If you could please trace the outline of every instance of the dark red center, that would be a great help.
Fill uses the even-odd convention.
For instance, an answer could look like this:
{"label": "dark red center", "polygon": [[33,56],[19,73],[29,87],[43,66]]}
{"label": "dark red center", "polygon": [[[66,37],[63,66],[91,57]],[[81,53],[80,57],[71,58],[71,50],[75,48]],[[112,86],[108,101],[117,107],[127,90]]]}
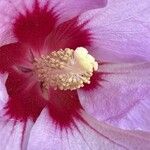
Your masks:
{"label": "dark red center", "polygon": [[35,47],[36,46],[41,46],[43,43],[46,37],[55,27],[58,18],[57,14],[52,10],[54,9],[49,10],[48,8],[48,4],[47,4],[42,8],[40,8],[39,3],[36,1],[33,7],[32,13],[27,10],[26,11],[26,15],[20,14],[17,17],[15,22],[13,26],[14,26],[13,31],[19,41],[24,43],[29,44]]}
{"label": "dark red center", "polygon": [[82,25],[78,25],[78,17],[69,20],[57,26],[56,27],[56,22],[58,21],[60,14],[56,14],[54,9],[48,9],[48,3],[41,8],[36,0],[32,11],[26,10],[26,15],[19,14],[19,16],[16,16],[16,20],[13,25],[13,29],[15,37],[20,41],[17,43],[6,45],[0,48],[0,71],[9,73],[8,79],[6,85],[8,92],[10,98],[5,108],[7,114],[10,118],[14,118],[25,122],[30,117],[35,121],[41,112],[44,107],[47,106],[49,110],[50,117],[53,117],[54,123],[62,127],[66,126],[67,128],[72,123],[75,117],[80,119],[78,111],[82,108],[80,104],[78,96],[76,91],[51,91],[50,96],[48,101],[42,96],[42,92],[41,83],[34,81],[32,70],[27,64],[30,64],[32,67],[32,60],[35,54],[40,54],[42,47],[46,47],[50,53],[53,50],[58,50],[61,48],[72,48],[74,49],[81,46],[86,47],[91,45],[91,35],[88,30],[83,29],[86,23]]}

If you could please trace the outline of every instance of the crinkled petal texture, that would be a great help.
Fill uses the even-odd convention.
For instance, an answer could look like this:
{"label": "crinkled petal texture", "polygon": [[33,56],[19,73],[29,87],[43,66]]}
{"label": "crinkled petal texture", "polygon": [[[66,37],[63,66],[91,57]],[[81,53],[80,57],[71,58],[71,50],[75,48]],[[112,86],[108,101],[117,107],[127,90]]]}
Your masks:
{"label": "crinkled petal texture", "polygon": [[31,137],[30,135],[28,146],[28,150],[33,150],[37,149],[44,150],[82,150],[84,149],[89,150],[98,150],[102,149],[111,150],[124,150],[128,149],[133,150],[135,149],[140,150],[145,149],[143,150],[148,150],[150,147],[148,138],[150,135],[145,133],[145,137],[144,138],[144,133],[136,132],[135,133],[127,131],[120,130],[106,125],[98,122],[92,118],[88,116],[85,112],[80,111],[82,112],[80,114],[84,121],[85,122],[81,121],[75,119],[74,125],[70,126],[70,128],[61,130],[59,127],[56,127],[52,119],[49,117],[47,109],[45,108],[36,122],[34,126],[31,131]]}
{"label": "crinkled petal texture", "polygon": [[149,116],[150,110],[150,100],[149,102],[150,94],[149,90],[150,86],[150,63],[144,62],[146,63],[126,64],[104,64],[99,67],[99,72],[96,74],[99,74],[101,78],[98,79],[95,88],[94,85],[92,90],[86,90],[89,88],[83,88],[82,90],[78,90],[79,95],[81,103],[83,107],[86,111],[90,113],[99,120],[103,119],[104,120],[109,122],[116,126],[127,129],[135,129],[150,130],[149,123],[150,125],[150,120]]}
{"label": "crinkled petal texture", "polygon": [[[18,36],[14,35],[13,28],[13,27],[16,22],[16,17],[18,17],[18,21],[21,17],[19,28],[21,26],[22,33],[21,31],[21,34],[18,30],[14,32],[18,35],[23,34],[25,35],[21,38],[22,41],[26,40],[28,34],[28,38],[32,36],[34,38],[40,36],[42,36],[40,38],[44,37],[44,36],[48,35],[48,33],[57,21],[59,23],[72,18],[87,10],[95,8],[103,7],[107,4],[107,0],[94,0],[96,1],[88,0],[83,0],[82,2],[78,0],[69,0],[71,1],[63,0],[49,0],[51,1],[45,0],[30,0],[32,1],[26,0],[15,0],[17,1],[9,0],[1,0],[0,3],[0,25],[1,29],[0,34],[0,45],[9,44],[7,43],[12,43],[18,40]],[[28,16],[28,20],[27,21],[25,20],[26,16]],[[30,12],[34,12],[33,15],[30,15]],[[45,31],[41,33],[41,28]],[[42,21],[39,22],[39,17]],[[31,40],[33,38],[31,38],[27,40]],[[32,23],[36,22],[36,24]],[[49,29],[47,28],[49,25]],[[20,37],[19,35],[19,39],[20,41]],[[48,21],[51,20],[50,22]],[[23,24],[24,26],[21,25]]]}
{"label": "crinkled petal texture", "polygon": [[82,23],[88,20],[90,20],[88,24],[84,27],[87,29],[90,29],[92,33],[93,37],[93,44],[90,52],[99,60],[102,61],[111,61],[115,62],[128,61],[137,61],[145,59],[149,60],[150,56],[150,29],[149,31],[150,25],[150,17],[149,19],[150,11],[150,5],[149,0],[142,0],[144,1],[140,2],[137,0],[124,0],[126,1],[118,0],[110,0],[107,6],[107,7],[101,9],[89,11],[82,14],[79,19],[79,22]]}

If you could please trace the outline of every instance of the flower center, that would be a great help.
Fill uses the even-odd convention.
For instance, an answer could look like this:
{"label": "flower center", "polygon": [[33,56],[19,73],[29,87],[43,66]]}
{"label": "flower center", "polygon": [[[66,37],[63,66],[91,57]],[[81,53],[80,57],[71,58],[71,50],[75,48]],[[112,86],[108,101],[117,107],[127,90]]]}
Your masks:
{"label": "flower center", "polygon": [[63,50],[61,49],[57,51],[55,51],[45,56],[41,56],[40,58],[35,58],[35,60],[33,64],[34,68],[34,71],[38,79],[43,85],[44,88],[48,90],[49,86],[55,88],[53,89],[68,90],[74,90],[84,86],[85,83],[90,84],[90,79],[93,74],[93,71],[96,71],[98,68],[98,64],[93,57],[89,54],[88,53],[87,49],[86,49],[82,47],[79,47],[74,50],[69,48],[67,48]]}

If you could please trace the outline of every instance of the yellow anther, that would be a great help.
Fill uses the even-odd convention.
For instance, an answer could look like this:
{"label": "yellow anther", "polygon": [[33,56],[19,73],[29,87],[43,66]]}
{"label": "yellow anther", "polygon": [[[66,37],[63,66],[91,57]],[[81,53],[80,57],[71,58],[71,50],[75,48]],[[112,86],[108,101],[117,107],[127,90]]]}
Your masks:
{"label": "yellow anther", "polygon": [[84,48],[81,47],[80,49],[80,47],[75,50],[75,54],[74,54],[76,59],[78,62],[83,68],[84,69],[88,72],[92,72],[93,70],[94,67],[95,72],[98,68],[98,63],[96,62],[94,57],[87,53],[89,52]]}
{"label": "yellow anther", "polygon": [[82,47],[78,47],[78,48],[74,50],[67,48],[63,50],[55,51],[45,56],[41,56],[40,58],[35,58],[34,64],[34,71],[39,81],[43,83],[43,87],[48,90],[49,86],[53,87],[55,89],[59,88],[61,90],[72,90],[77,89],[84,86],[84,83],[90,84],[90,79],[93,74],[93,71],[96,71],[98,68],[98,63],[96,62],[94,57],[89,54],[88,53],[87,49],[86,49]]}

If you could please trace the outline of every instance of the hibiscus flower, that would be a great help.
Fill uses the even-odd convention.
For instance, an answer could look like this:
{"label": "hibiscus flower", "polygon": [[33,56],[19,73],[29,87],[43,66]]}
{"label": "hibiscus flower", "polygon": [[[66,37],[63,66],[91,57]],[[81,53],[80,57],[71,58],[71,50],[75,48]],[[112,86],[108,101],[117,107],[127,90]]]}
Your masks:
{"label": "hibiscus flower", "polygon": [[[79,0],[61,1],[55,0],[47,1],[43,0],[41,1],[35,0],[31,1],[25,0],[19,0],[15,1],[7,0],[0,0],[1,21],[0,22],[1,26],[0,41],[1,45],[0,52],[0,68],[1,74],[0,79],[0,144],[2,150],[8,150],[12,149],[17,150],[33,150],[37,149],[44,150],[73,150],[92,149],[96,150],[103,149],[111,149],[115,150],[128,149],[149,149],[150,135],[145,132],[124,130],[110,126],[96,119],[105,120],[118,126],[122,120],[124,128],[133,128],[137,127],[129,124],[123,117],[124,115],[129,122],[134,122],[133,118],[128,119],[128,109],[135,108],[134,113],[136,118],[137,108],[133,107],[138,104],[145,109],[141,112],[137,112],[141,115],[149,112],[145,106],[149,105],[147,101],[149,94],[147,85],[149,72],[149,63],[145,60],[149,58],[149,37],[146,19],[140,18],[140,12],[146,18],[149,2],[146,0],[140,3],[136,0],[122,2],[122,0],[110,1],[107,7],[101,8],[107,4],[105,0],[97,0],[93,1],[87,0],[77,1]],[[148,120],[139,118],[139,123],[135,122],[136,126],[144,129],[148,129]],[[125,64],[122,62],[129,62]]]}

